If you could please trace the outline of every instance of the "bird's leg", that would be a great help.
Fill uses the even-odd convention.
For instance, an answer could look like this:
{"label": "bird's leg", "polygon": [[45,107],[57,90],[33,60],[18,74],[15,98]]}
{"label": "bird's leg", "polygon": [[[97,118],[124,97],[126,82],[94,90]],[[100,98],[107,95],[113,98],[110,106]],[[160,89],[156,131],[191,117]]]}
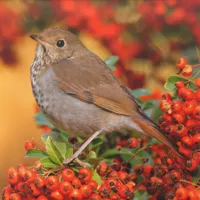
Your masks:
{"label": "bird's leg", "polygon": [[101,132],[102,134],[102,130],[98,130],[100,131],[97,131],[83,143],[81,147],[72,155],[73,156],[69,158],[64,160],[63,163],[65,165],[69,164],[69,163],[79,156],[82,151],[90,144],[93,139],[97,137]]}

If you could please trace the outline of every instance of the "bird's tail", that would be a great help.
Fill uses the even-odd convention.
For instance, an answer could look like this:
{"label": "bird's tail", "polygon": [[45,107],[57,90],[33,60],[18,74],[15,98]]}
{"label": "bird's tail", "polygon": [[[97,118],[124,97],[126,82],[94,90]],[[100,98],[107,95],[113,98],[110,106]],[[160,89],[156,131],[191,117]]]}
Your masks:
{"label": "bird's tail", "polygon": [[168,138],[159,130],[158,126],[148,119],[149,118],[144,117],[140,118],[141,117],[136,117],[138,118],[133,118],[134,123],[137,123],[144,132],[145,135],[156,138],[158,140],[169,147],[171,149],[180,157],[183,158],[183,156],[179,153],[177,148],[173,142]]}

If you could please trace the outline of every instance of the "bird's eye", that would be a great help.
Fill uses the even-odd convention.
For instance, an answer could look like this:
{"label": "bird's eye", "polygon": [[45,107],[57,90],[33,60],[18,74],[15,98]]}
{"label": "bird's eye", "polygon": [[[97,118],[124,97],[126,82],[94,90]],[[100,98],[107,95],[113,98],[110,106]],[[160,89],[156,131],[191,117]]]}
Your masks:
{"label": "bird's eye", "polygon": [[58,40],[57,42],[57,46],[61,48],[62,48],[65,44],[64,40]]}

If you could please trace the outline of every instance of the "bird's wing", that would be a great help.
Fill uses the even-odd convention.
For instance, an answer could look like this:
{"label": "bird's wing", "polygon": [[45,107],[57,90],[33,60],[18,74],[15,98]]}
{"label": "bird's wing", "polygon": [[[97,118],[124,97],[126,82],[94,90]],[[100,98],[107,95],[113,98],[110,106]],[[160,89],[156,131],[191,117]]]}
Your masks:
{"label": "bird's wing", "polygon": [[72,95],[80,100],[85,102],[94,104],[97,106],[114,113],[128,116],[132,116],[137,115],[136,111],[138,107],[136,100],[130,94],[127,88],[121,84],[108,67],[103,61],[94,54],[90,54],[89,56],[83,58],[77,59],[64,59],[50,66],[53,70],[56,77],[56,84],[66,93]]}

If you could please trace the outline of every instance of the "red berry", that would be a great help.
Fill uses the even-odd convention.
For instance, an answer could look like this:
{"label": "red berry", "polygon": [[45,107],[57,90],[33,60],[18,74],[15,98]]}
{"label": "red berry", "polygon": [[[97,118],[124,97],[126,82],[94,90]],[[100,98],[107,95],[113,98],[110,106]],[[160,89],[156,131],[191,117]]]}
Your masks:
{"label": "red berry", "polygon": [[36,199],[39,200],[48,200],[48,198],[46,196],[42,195],[41,195]]}
{"label": "red berry", "polygon": [[196,149],[199,149],[200,147],[200,133],[196,133],[192,138],[193,144],[194,144]]}
{"label": "red berry", "polygon": [[195,81],[195,85],[198,87],[200,87],[200,78],[197,78]]}
{"label": "red berry", "polygon": [[27,151],[32,149],[36,148],[35,142],[33,141],[26,141],[25,146],[25,148]]}
{"label": "red berry", "polygon": [[92,190],[90,186],[86,185],[82,185],[80,189],[81,194],[82,192],[82,196],[83,198],[87,198],[92,194]]}
{"label": "red berry", "polygon": [[185,136],[181,138],[181,140],[182,144],[186,146],[187,147],[192,147],[193,143],[193,141],[191,137],[189,136]]}
{"label": "red berry", "polygon": [[30,195],[35,197],[40,195],[41,194],[41,190],[36,187],[34,183],[29,183],[29,187],[30,187],[29,193]]}
{"label": "red berry", "polygon": [[172,101],[168,100],[161,100],[160,103],[160,107],[161,111],[166,112],[166,113],[171,114],[172,112]]}
{"label": "red berry", "polygon": [[16,193],[12,193],[9,197],[9,200],[22,200],[21,196],[20,195]]}
{"label": "red berry", "polygon": [[128,186],[124,185],[120,186],[122,187],[119,187],[118,191],[118,195],[123,199],[128,199],[132,197],[133,195],[133,193],[131,193]]}
{"label": "red berry", "polygon": [[193,71],[193,67],[191,65],[187,65],[183,68],[182,73],[182,75],[186,77],[186,76],[190,76],[191,75]]}
{"label": "red berry", "polygon": [[72,184],[68,181],[63,181],[65,182],[61,182],[59,188],[60,192],[64,195],[68,195],[72,190],[73,189]]}
{"label": "red berry", "polygon": [[53,190],[50,195],[53,199],[58,200],[64,200],[64,198],[59,190]]}
{"label": "red berry", "polygon": [[45,183],[44,184],[44,179],[40,176],[39,175],[35,178],[34,183],[35,184],[37,188],[43,188]]}
{"label": "red berry", "polygon": [[188,62],[185,58],[178,58],[180,59],[176,62],[178,63],[176,64],[179,69],[183,69],[185,66],[186,64],[187,66]]}
{"label": "red berry", "polygon": [[195,107],[193,111],[193,117],[194,117],[199,120],[200,118],[200,105],[199,105]]}
{"label": "red berry", "polygon": [[177,124],[177,128],[176,132],[179,137],[182,137],[187,135],[188,131],[188,129],[182,124]]}
{"label": "red berry", "polygon": [[73,189],[69,194],[68,199],[71,200],[82,200],[82,195],[81,191],[77,189]]}
{"label": "red berry", "polygon": [[164,100],[170,100],[171,101],[172,100],[172,96],[168,93],[166,93],[162,95],[161,99]]}
{"label": "red berry", "polygon": [[93,193],[89,198],[89,200],[102,200],[101,196],[99,194],[95,193]]}
{"label": "red berry", "polygon": [[79,189],[82,185],[81,182],[78,178],[74,178],[71,183],[72,185],[75,189]]}
{"label": "red berry", "polygon": [[198,163],[196,159],[192,159],[187,161],[186,162],[186,169],[189,171],[193,171],[197,168],[198,164]]}
{"label": "red berry", "polygon": [[78,172],[78,176],[79,180],[83,183],[88,183],[92,178],[92,171],[88,168],[81,168]]}
{"label": "red berry", "polygon": [[172,116],[174,122],[177,123],[181,124],[185,122],[186,118],[185,114],[182,112],[176,112],[178,113],[173,113]]}
{"label": "red berry", "polygon": [[49,178],[48,176],[46,180],[45,178],[45,185],[47,188],[48,189],[52,191],[53,190],[54,190],[58,189],[59,185],[59,181],[57,176],[49,176]]}
{"label": "red berry", "polygon": [[143,173],[146,178],[147,178],[151,177],[154,173],[154,170],[152,165],[147,165],[143,167]]}
{"label": "red berry", "polygon": [[172,107],[172,111],[174,112],[178,112],[182,110],[182,102],[178,100],[174,101],[173,100]]}
{"label": "red berry", "polygon": [[13,185],[18,183],[19,179],[18,173],[16,169],[14,168],[9,168],[7,172],[7,179],[10,184],[14,184]]}
{"label": "red berry", "polygon": [[197,90],[195,94],[195,97],[198,102],[200,102],[200,90]]}
{"label": "red berry", "polygon": [[179,188],[176,192],[176,194],[177,200],[187,200],[188,198],[188,192],[186,188],[180,187],[182,188]]}
{"label": "red berry", "polygon": [[121,197],[120,199],[119,195],[113,193],[113,195],[112,193],[109,199],[112,200],[121,200]]}
{"label": "red berry", "polygon": [[105,162],[101,162],[97,167],[97,171],[100,176],[104,176],[108,173],[109,169],[109,167],[107,163]]}
{"label": "red berry", "polygon": [[88,185],[93,189],[91,190],[96,190],[98,186],[97,182],[93,180],[92,179],[89,183],[88,181]]}
{"label": "red berry", "polygon": [[183,99],[186,100],[192,100],[194,97],[194,92],[188,88],[186,87],[182,87],[184,88],[180,88],[178,91],[178,96]]}
{"label": "red berry", "polygon": [[187,101],[184,103],[182,108],[184,113],[187,115],[192,115],[193,111],[197,104],[198,103],[194,100],[189,100],[191,101]]}
{"label": "red berry", "polygon": [[179,81],[175,83],[176,88],[179,89],[185,87],[185,83],[183,81]]}
{"label": "red berry", "polygon": [[68,181],[71,182],[75,177],[74,171],[70,169],[66,169],[62,171],[62,178],[64,181]]}
{"label": "red berry", "polygon": [[36,175],[33,171],[26,169],[25,172],[24,177],[24,181],[29,182],[33,182],[35,180],[36,176]]}
{"label": "red berry", "polygon": [[115,178],[108,178],[106,181],[106,186],[107,184],[109,188],[110,187],[112,189],[116,188],[118,184],[118,180]]}
{"label": "red berry", "polygon": [[186,148],[181,145],[179,148],[179,152],[185,156],[186,157],[190,158],[192,154],[192,150],[188,148]]}
{"label": "red berry", "polygon": [[111,190],[109,186],[105,185],[101,185],[99,189],[98,188],[99,194],[102,196],[100,197],[107,198],[108,198],[110,194]]}
{"label": "red berry", "polygon": [[138,140],[136,138],[132,137],[133,138],[130,138],[127,140],[127,144],[129,148],[136,148],[138,145]]}

